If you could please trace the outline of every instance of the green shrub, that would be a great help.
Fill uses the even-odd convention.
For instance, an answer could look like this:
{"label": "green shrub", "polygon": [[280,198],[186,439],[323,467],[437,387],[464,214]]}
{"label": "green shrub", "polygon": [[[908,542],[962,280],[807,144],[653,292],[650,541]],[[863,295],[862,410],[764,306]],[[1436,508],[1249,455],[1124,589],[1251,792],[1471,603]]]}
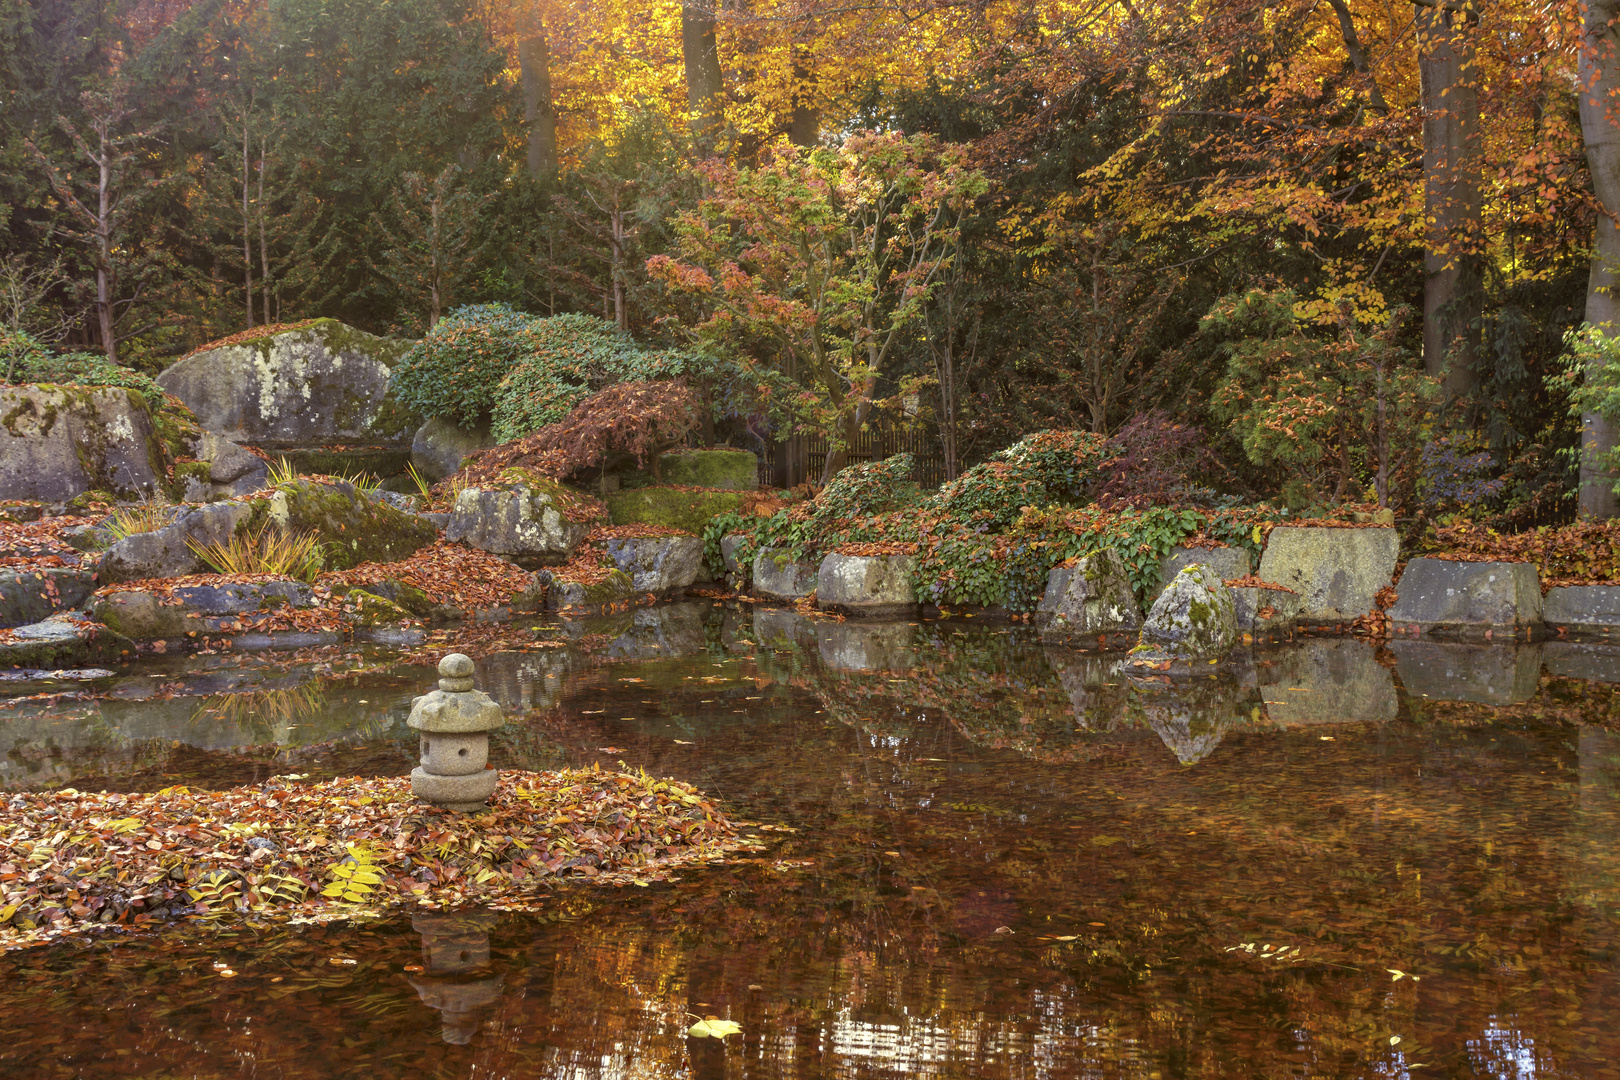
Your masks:
{"label": "green shrub", "polygon": [[[426,337],[411,348],[393,370],[391,380],[395,396],[402,405],[427,416],[449,418],[470,429],[492,414],[501,381],[535,349],[536,325],[544,321],[500,303],[459,307],[438,321]],[[573,382],[582,387],[586,381],[582,371]]]}
{"label": "green shrub", "polygon": [[1001,529],[1015,522],[1024,506],[1077,505],[1085,501],[1098,464],[1106,455],[1106,438],[1083,431],[1048,431],[1033,434],[996,454],[945,485],[930,502],[930,506],[950,518],[987,524]]}
{"label": "green shrub", "polygon": [[907,452],[880,460],[847,466],[836,474],[813,501],[812,521],[819,526],[833,526],[853,519],[904,506],[918,500],[918,487],[912,480],[915,464],[915,457]]}
{"label": "green shrub", "polygon": [[112,363],[102,354],[81,352],[58,355],[23,331],[0,327],[0,368],[6,372],[6,381],[14,383],[51,383],[98,387],[117,387],[139,391],[146,398],[150,407],[157,408],[164,402],[164,391],[150,376]]}

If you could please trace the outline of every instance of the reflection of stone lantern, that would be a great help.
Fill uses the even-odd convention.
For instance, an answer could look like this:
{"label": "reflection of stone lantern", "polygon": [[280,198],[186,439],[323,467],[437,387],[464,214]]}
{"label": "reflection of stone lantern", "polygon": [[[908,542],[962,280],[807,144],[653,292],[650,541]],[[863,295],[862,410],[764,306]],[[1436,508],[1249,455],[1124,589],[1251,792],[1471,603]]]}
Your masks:
{"label": "reflection of stone lantern", "polygon": [[442,1014],[442,1039],[447,1043],[462,1045],[468,1043],[481,1024],[481,1013],[501,998],[505,976],[491,971],[489,933],[497,918],[493,913],[475,911],[451,914],[419,914],[413,917],[412,926],[422,936],[423,974],[409,978],[424,1003]]}
{"label": "reflection of stone lantern", "polygon": [[439,664],[439,688],[414,700],[407,724],[420,731],[421,764],[411,774],[413,793],[419,798],[458,811],[475,811],[484,805],[497,786],[498,773],[486,767],[488,755],[488,732],[505,724],[501,707],[484,693],[473,689],[473,663],[469,657],[455,652],[444,657]]}

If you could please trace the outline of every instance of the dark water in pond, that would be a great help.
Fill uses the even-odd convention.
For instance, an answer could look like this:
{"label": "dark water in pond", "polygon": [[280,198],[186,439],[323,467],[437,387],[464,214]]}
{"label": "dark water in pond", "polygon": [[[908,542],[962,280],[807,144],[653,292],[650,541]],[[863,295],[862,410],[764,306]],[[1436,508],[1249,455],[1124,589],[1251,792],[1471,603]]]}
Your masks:
{"label": "dark water in pond", "polygon": [[[346,927],[171,933],[73,943],[0,955],[0,1075],[24,1077],[1131,1077],[1620,1077],[1620,650],[1555,643],[1514,648],[1313,640],[1222,666],[1196,682],[1127,681],[1104,654],[1045,649],[1028,632],[958,621],[866,626],[699,604],[646,609],[611,621],[541,629],[563,645],[481,655],[479,682],[517,718],[494,753],[499,765],[626,764],[692,781],[725,799],[735,817],[764,824],[765,853],[645,889],[559,888],[546,915],[433,916]],[[204,657],[144,664],[85,681],[0,681],[0,787],[147,790],[176,783],[223,787],[294,770],[316,775],[408,772],[416,746],[402,720],[433,674],[384,651]],[[723,1041],[687,1036],[694,1014],[732,1019],[743,1031]]]}

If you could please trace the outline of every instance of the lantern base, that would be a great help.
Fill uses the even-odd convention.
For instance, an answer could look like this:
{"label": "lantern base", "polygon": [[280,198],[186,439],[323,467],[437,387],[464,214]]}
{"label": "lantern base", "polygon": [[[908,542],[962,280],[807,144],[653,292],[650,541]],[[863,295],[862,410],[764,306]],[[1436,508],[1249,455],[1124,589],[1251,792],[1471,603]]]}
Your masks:
{"label": "lantern base", "polygon": [[417,798],[461,812],[475,811],[483,807],[496,788],[498,781],[498,770],[488,769],[472,774],[452,776],[429,773],[419,766],[411,772],[412,791]]}

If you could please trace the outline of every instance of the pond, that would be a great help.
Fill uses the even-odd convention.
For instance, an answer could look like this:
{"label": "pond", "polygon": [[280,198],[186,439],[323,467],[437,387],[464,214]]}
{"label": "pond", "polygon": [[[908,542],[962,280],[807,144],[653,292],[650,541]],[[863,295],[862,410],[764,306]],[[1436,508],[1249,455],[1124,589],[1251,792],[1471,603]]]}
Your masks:
{"label": "pond", "polygon": [[[22,1077],[1131,1077],[1620,1077],[1620,647],[1547,644],[1478,646],[1310,639],[1218,665],[1198,680],[1124,679],[1115,653],[1048,649],[1027,629],[964,619],[862,625],[704,600],[643,609],[606,619],[467,630],[412,654],[375,649],[162,658],[72,677],[0,681],[0,787],[146,791],[180,783],[219,788],[283,775],[402,775],[415,763],[409,701],[431,685],[436,653],[463,647],[512,720],[491,751],[498,765],[637,767],[692,782],[721,798],[765,850],[647,887],[558,886],[540,914],[464,913],[312,927],[179,924],[157,934],[89,937],[0,955],[0,1074]],[[740,1036],[691,1038],[687,1028],[707,1015],[736,1022]]]}

